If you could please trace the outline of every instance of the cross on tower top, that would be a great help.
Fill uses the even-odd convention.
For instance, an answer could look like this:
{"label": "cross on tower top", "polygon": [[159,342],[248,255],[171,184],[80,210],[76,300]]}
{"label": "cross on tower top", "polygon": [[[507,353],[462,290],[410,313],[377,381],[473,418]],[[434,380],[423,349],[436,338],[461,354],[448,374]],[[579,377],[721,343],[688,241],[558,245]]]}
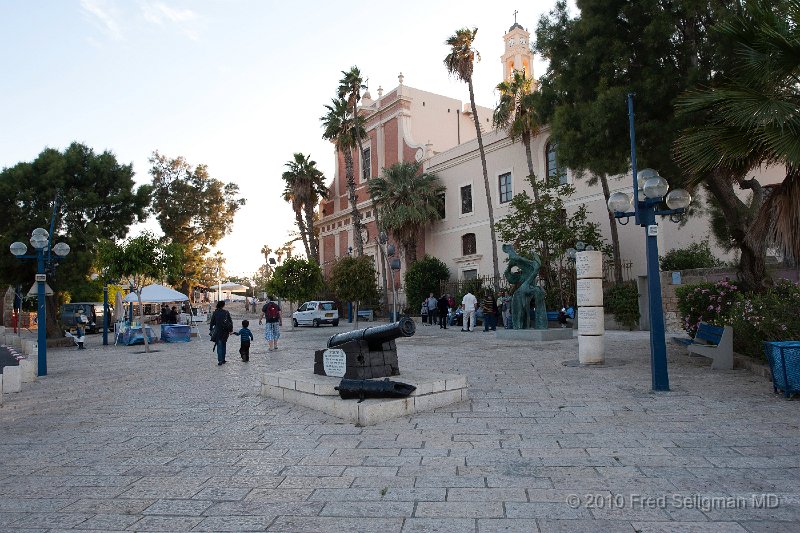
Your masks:
{"label": "cross on tower top", "polygon": [[518,10],[515,10],[513,13],[515,21],[514,19],[514,21],[515,25],[517,22],[517,18]]}

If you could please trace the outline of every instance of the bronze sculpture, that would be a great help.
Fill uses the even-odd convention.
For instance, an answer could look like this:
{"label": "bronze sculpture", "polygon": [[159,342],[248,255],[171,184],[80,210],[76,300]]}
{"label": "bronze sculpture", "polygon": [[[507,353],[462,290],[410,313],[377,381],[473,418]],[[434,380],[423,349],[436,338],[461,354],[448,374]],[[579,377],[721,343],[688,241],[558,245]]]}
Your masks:
{"label": "bronze sculpture", "polygon": [[[548,329],[547,314],[545,304],[545,291],[536,284],[536,278],[541,267],[541,259],[534,251],[532,259],[518,255],[511,244],[503,244],[502,248],[504,252],[508,254],[508,264],[503,275],[510,284],[518,286],[512,297],[512,324],[514,329],[542,329]],[[535,308],[534,316],[530,317],[530,302],[533,297]],[[512,267],[518,267],[518,271],[512,271]]]}

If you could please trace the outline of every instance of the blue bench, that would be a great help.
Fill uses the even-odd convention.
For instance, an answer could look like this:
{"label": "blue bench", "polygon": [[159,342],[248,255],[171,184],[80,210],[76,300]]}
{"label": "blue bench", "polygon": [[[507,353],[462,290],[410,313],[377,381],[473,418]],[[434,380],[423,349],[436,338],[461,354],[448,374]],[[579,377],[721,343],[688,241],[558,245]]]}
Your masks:
{"label": "blue bench", "polygon": [[712,369],[723,370],[729,370],[733,369],[733,328],[729,326],[719,327],[702,322],[698,325],[698,329],[694,339],[673,339],[676,343],[686,345],[689,352],[711,358],[712,360]]}
{"label": "blue bench", "polygon": [[558,321],[559,313],[558,311],[548,311],[547,313],[547,317],[548,321],[552,321],[556,322]]}
{"label": "blue bench", "polygon": [[360,309],[358,312],[358,316],[359,320],[370,321],[374,321],[374,311],[371,309]]}

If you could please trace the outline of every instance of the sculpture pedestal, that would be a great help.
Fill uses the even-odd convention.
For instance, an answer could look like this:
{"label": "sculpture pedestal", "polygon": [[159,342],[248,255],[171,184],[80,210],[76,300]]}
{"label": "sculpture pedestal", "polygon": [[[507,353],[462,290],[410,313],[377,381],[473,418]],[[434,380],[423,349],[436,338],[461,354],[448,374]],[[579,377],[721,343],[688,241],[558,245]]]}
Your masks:
{"label": "sculpture pedestal", "polygon": [[495,334],[497,339],[528,341],[540,342],[547,341],[567,340],[573,338],[573,330],[570,328],[551,328],[542,330],[530,329],[524,329],[520,330],[514,329],[498,329]]}

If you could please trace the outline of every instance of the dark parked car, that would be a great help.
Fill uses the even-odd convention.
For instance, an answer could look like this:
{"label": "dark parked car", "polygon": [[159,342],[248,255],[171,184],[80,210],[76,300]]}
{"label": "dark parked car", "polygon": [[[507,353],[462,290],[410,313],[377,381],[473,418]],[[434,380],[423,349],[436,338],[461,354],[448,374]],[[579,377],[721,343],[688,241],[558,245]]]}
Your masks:
{"label": "dark parked car", "polygon": [[[61,322],[67,328],[73,328],[76,326],[75,317],[75,311],[82,308],[89,322],[86,329],[87,333],[95,333],[102,330],[103,326],[103,302],[75,302],[62,305],[61,310]],[[113,306],[109,305],[109,330],[113,330],[113,323],[110,318],[113,313]]]}

